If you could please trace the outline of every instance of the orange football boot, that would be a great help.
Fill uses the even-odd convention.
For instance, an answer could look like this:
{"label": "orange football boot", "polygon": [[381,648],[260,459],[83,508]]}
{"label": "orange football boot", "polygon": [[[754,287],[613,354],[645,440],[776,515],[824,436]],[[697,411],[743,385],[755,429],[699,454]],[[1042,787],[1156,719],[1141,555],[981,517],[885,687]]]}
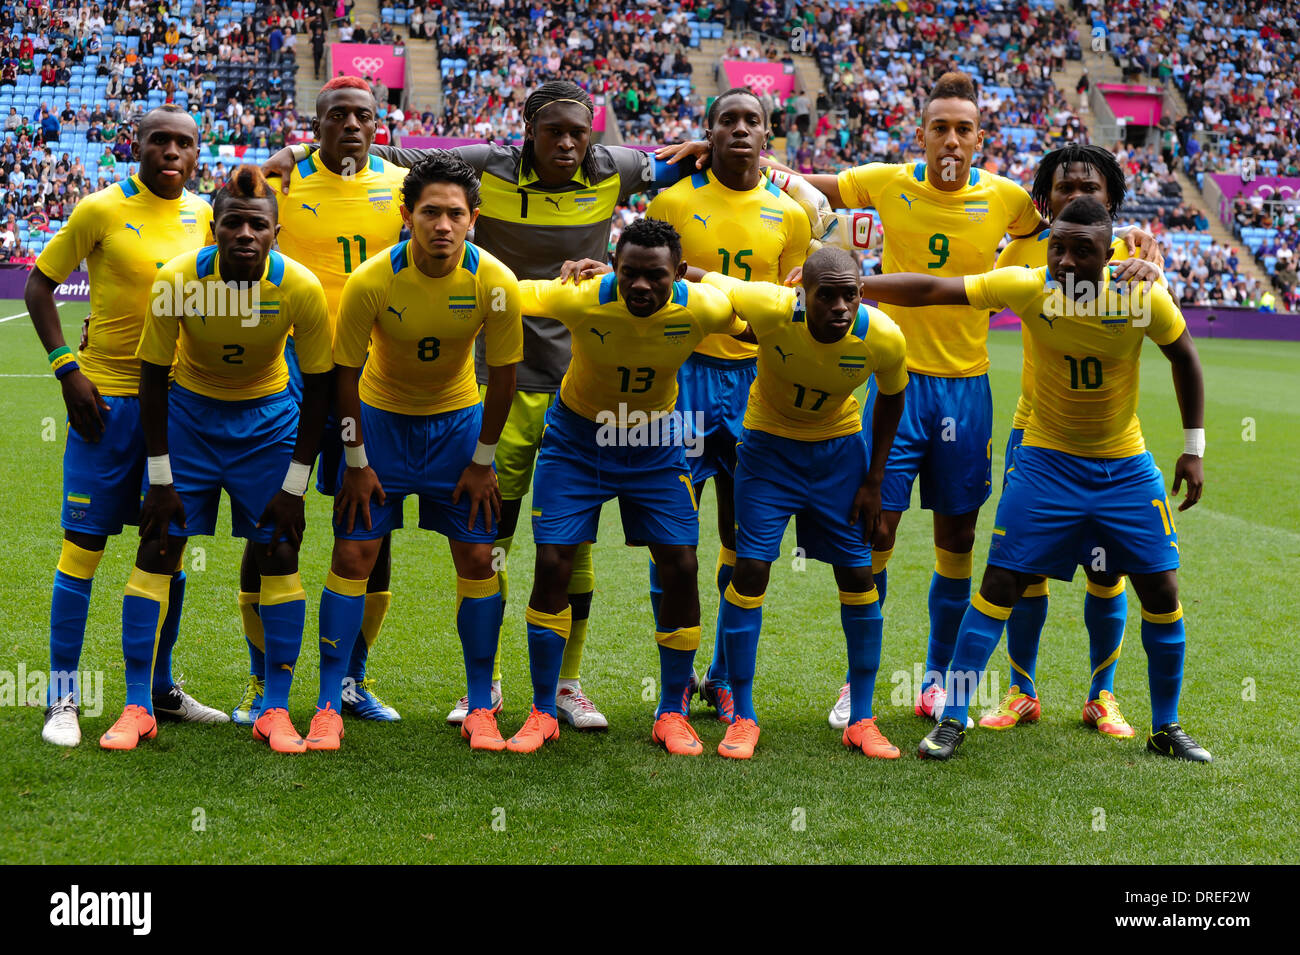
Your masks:
{"label": "orange football boot", "polygon": [[[1022,692],[1018,685],[1012,685],[997,707],[988,711],[978,722],[981,727],[997,730],[1008,729],[1020,724],[1039,721],[1041,714],[1041,705],[1038,699]],[[1085,706],[1085,720],[1087,711]]]}
{"label": "orange football boot", "polygon": [[506,748],[513,752],[528,753],[539,750],[545,743],[559,739],[559,724],[556,717],[545,713],[533,707],[525,723],[516,734],[506,741]]}
{"label": "orange football boot", "polygon": [[143,739],[154,739],[157,734],[156,720],[145,707],[133,704],[125,707],[123,713],[108,731],[101,736],[100,741],[101,748],[112,750],[131,750],[137,747],[139,741]]}
{"label": "orange football boot", "polygon": [[307,736],[305,738],[306,750],[338,750],[341,745],[341,740],[344,735],[344,727],[341,715],[327,702],[325,709],[318,708],[312,719]]}
{"label": "orange football boot", "polygon": [[1086,724],[1095,728],[1103,735],[1118,739],[1132,738],[1137,732],[1128,722],[1120,710],[1114,696],[1110,691],[1102,690],[1098,698],[1085,704],[1082,717]]}
{"label": "orange football boot", "polygon": [[684,715],[679,712],[670,712],[657,717],[651,736],[655,742],[664,746],[670,754],[696,756],[703,753],[702,743]]}
{"label": "orange football boot", "polygon": [[722,756],[735,759],[752,759],[761,730],[754,720],[743,718],[736,718],[729,726],[723,739],[719,744],[717,752]]}
{"label": "orange football boot", "polygon": [[470,741],[470,749],[475,750],[498,751],[506,749],[507,743],[501,736],[493,710],[486,708],[479,708],[470,712],[462,723],[460,731],[462,736]]}
{"label": "orange football boot", "polygon": [[860,751],[867,756],[885,759],[895,759],[900,757],[900,750],[891,744],[875,724],[874,718],[864,718],[848,726],[844,731],[842,738],[843,745]]}
{"label": "orange football boot", "polygon": [[272,751],[282,753],[301,753],[306,751],[306,742],[295,729],[285,708],[265,709],[254,724],[252,732],[256,740],[268,743]]}

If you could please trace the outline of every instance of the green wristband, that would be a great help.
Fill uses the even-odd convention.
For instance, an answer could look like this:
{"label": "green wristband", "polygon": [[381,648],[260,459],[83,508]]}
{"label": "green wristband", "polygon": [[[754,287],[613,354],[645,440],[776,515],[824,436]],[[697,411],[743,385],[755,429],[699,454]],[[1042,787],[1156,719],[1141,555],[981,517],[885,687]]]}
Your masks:
{"label": "green wristband", "polygon": [[65,345],[57,348],[50,352],[47,357],[48,361],[52,364],[59,358],[65,355],[71,355],[72,352],[69,346]]}

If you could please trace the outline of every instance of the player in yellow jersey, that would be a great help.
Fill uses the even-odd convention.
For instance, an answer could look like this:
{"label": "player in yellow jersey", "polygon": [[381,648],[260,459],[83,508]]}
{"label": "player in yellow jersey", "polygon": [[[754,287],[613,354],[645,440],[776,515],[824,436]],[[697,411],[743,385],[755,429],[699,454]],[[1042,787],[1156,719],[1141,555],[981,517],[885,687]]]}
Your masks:
{"label": "player in yellow jersey", "polygon": [[[120,533],[124,524],[137,524],[145,453],[138,398],[139,362],[134,353],[148,309],[150,287],[158,266],[181,252],[201,246],[209,235],[210,206],[183,188],[196,167],[198,132],[193,120],[180,108],[165,106],[149,111],[139,124],[132,148],[140,163],[138,174],[84,198],[41,254],[25,285],[26,307],[62,388],[69,424],[63,467],[62,549],[54,579],[50,632],[50,684],[42,738],[55,745],[76,746],[80,740],[77,670],[84,638],[93,579],[109,536]],[[170,612],[164,621],[151,680],[153,706],[160,717],[207,722],[225,721],[225,714],[199,703],[175,685],[171,673],[171,652],[177,638],[186,575],[173,564],[169,587]],[[54,299],[54,291],[84,259],[89,268],[90,306],[87,342],[75,358],[66,345]]]}
{"label": "player in yellow jersey", "polygon": [[[660,192],[649,204],[645,216],[670,223],[680,235],[684,257],[691,266],[755,282],[780,283],[805,260],[811,235],[809,220],[800,206],[763,176],[758,160],[770,134],[761,104],[752,91],[744,87],[727,90],[711,103],[706,119],[710,167]],[[720,333],[703,339],[678,373],[679,392],[677,409],[693,432],[692,451],[688,456],[697,501],[710,477],[714,481],[720,546],[715,575],[720,596],[726,592],[737,559],[733,492],[736,446],[755,374],[758,347]],[[733,706],[727,681],[724,645],[715,640],[713,660],[699,688],[701,697],[716,709],[722,721],[731,723]],[[656,610],[662,593],[655,567],[651,562],[651,601]]]}
{"label": "player in yellow jersey", "polygon": [[643,218],[624,229],[615,251],[614,272],[573,285],[554,282],[521,282],[525,314],[546,316],[562,323],[571,333],[572,359],[554,406],[547,412],[547,426],[538,458],[532,514],[537,553],[534,583],[526,614],[533,687],[533,708],[522,729],[506,743],[511,750],[527,753],[560,736],[554,697],[572,617],[566,593],[578,545],[595,541],[602,503],[617,497],[627,542],[648,545],[659,569],[664,591],[654,635],[660,651],[661,696],[652,737],[673,753],[698,756],[703,746],[686,719],[694,657],[700,638],[697,568],[698,518],[680,416],[673,413],[678,392],[677,372],[692,350],[708,334],[743,331],[724,292],[681,281],[686,269],[677,232],[664,221]]}
{"label": "player in yellow jersey", "polygon": [[1107,209],[1093,197],[1071,201],[1053,221],[1045,269],[1006,268],[960,279],[909,273],[871,277],[863,281],[863,294],[881,301],[988,309],[1012,308],[1028,331],[1034,371],[1033,399],[1022,445],[1016,449],[998,508],[983,583],[963,618],[946,685],[946,707],[937,726],[920,744],[918,756],[948,760],[964,738],[967,708],[1014,604],[1039,574],[1069,580],[1087,547],[1102,549],[1110,570],[1128,575],[1142,605],[1142,643],[1147,653],[1153,717],[1148,749],[1181,759],[1208,763],[1211,755],[1181,728],[1178,719],[1185,641],[1177,579],[1178,539],[1162,477],[1145,445],[1137,416],[1139,365],[1144,336],[1155,342],[1170,361],[1185,434],[1185,447],[1175,466],[1173,494],[1187,481],[1188,489],[1180,511],[1195,505],[1203,491],[1204,389],[1198,356],[1181,314],[1165,289],[1116,282],[1108,273],[1112,219]]}
{"label": "player in yellow jersey", "polygon": [[[1083,567],[1088,580],[1083,615],[1089,638],[1091,684],[1083,711],[1083,721],[1111,739],[1131,738],[1136,732],[1123,715],[1113,694],[1114,676],[1120,654],[1127,615],[1127,601],[1122,577],[1106,567],[1104,553],[1093,554],[1089,547]],[[1056,217],[1075,197],[1092,196],[1107,207],[1112,217],[1117,216],[1127,194],[1123,171],[1112,154],[1098,146],[1071,144],[1043,156],[1030,191],[1037,207],[1050,219]],[[1016,604],[1007,623],[1007,647],[1012,684],[1003,699],[978,721],[982,727],[1000,730],[1040,719],[1041,706],[1036,689],[1036,663],[1041,633],[1046,620],[1049,598],[1046,577],[1032,582]],[[1033,364],[1028,329],[1022,326],[1023,351],[1022,385],[1004,458],[1004,467],[1009,470],[1028,423],[1033,394]],[[1046,267],[1049,231],[1010,242],[999,256],[996,267]],[[1159,265],[1129,258],[1126,240],[1113,240],[1111,263],[1126,261],[1120,280],[1161,279]]]}
{"label": "player in yellow jersey", "polygon": [[[320,149],[296,165],[297,180],[292,195],[281,200],[278,248],[286,255],[310,268],[325,289],[331,324],[336,322],[344,282],[361,263],[393,246],[401,237],[400,190],[406,171],[367,153],[374,136],[377,108],[368,85],[359,77],[339,76],[324,84],[317,98],[313,127]],[[343,712],[374,720],[398,720],[399,713],[376,696],[373,680],[365,675],[368,652],[377,639],[390,602],[390,540],[386,537],[367,585],[366,610],[344,681]],[[246,549],[241,570],[240,607],[250,659],[250,676],[243,696],[231,714],[233,721],[250,726],[260,713],[265,665],[257,600],[258,574],[250,549]],[[316,477],[317,490],[333,498],[343,449],[336,419],[332,414],[321,440],[321,457]],[[301,397],[301,380],[292,336],[286,350],[294,396]],[[270,176],[267,181],[278,188],[279,177]]]}
{"label": "player in yellow jersey", "polygon": [[[309,748],[337,749],[344,730],[338,710],[345,667],[363,620],[365,584],[387,533],[401,525],[404,497],[419,496],[419,527],[446,535],[456,569],[457,623],[465,660],[470,709],[460,729],[473,749],[504,750],[492,703],[492,671],[502,617],[502,596],[492,553],[502,504],[492,459],[514,394],[515,366],[522,360],[523,333],[518,282],[502,262],[465,240],[479,210],[479,180],[473,169],[451,153],[438,153],[416,164],[403,180],[401,213],[413,237],[361,265],[345,284],[335,341],[338,405],[347,462],[337,503],[333,557],[320,608],[321,693],[308,741]],[[474,372],[474,342],[482,331],[490,371],[485,400],[481,400]]]}
{"label": "player in yellow jersey", "polygon": [[[760,733],[752,695],[763,603],[772,562],[780,556],[782,539],[791,517],[796,519],[799,545],[809,557],[832,564],[840,599],[841,619],[847,645],[853,709],[841,742],[870,756],[897,759],[899,752],[876,727],[872,710],[874,684],[880,658],[883,621],[871,572],[870,538],[880,515],[884,466],[904,405],[906,346],[900,329],[885,313],[860,303],[860,269],[851,255],[840,248],[822,248],[807,258],[800,290],[762,282],[749,283],[711,273],[703,280],[728,292],[733,308],[757,339],[758,366],[736,455],[736,569],[719,611],[718,631],[724,644],[736,715],[717,751],[726,758],[751,758]],[[874,376],[877,393],[872,425],[874,433],[870,453],[862,433],[862,413],[853,392]]]}
{"label": "player in yellow jersey", "polygon": [[[298,571],[298,553],[304,529],[304,496],[324,421],[331,356],[330,331],[323,290],[318,280],[303,266],[271,249],[277,228],[275,195],[255,166],[242,165],[214,196],[212,230],[217,244],[171,259],[158,272],[139,346],[141,419],[148,453],[148,489],[141,512],[141,540],[121,611],[128,701],[122,715],[99,742],[106,749],[131,749],[157,732],[145,684],[159,626],[168,610],[168,576],[190,536],[214,534],[222,488],[229,493],[233,535],[256,542],[254,553],[261,576],[259,602],[265,638],[267,671],[265,705],[252,734],[279,752],[303,752],[306,746],[287,715],[288,695],[303,633],[305,597]],[[301,407],[290,397],[284,347],[290,329],[295,332],[305,384]],[[174,356],[175,382],[168,391]]]}

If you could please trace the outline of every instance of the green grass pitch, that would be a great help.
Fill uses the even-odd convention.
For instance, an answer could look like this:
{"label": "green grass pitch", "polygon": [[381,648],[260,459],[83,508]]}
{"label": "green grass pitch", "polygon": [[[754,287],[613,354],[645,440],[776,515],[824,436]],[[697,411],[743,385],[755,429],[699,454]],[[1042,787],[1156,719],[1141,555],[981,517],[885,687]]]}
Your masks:
{"label": "green grass pitch", "polygon": [[[755,760],[737,765],[713,754],[724,727],[699,710],[694,720],[707,748],[700,759],[671,758],[649,741],[653,707],[644,688],[658,676],[646,589],[646,552],[623,547],[615,507],[606,508],[596,555],[597,587],[582,682],[612,721],[606,735],[571,732],[533,757],[474,753],[442,719],[465,685],[453,614],[454,584],[444,542],[412,528],[396,536],[392,611],[370,665],[384,695],[404,716],[398,725],[349,722],[342,752],[290,758],[273,755],[242,727],[166,725],[134,753],[103,753],[95,743],[123,705],[120,597],[134,554],[134,534],[111,541],[96,579],[82,668],[104,671],[104,711],[83,719],[84,743],[70,752],[41,743],[39,707],[1,706],[0,857],[10,862],[114,863],[383,862],[1124,862],[1279,862],[1295,858],[1297,797],[1284,742],[1293,724],[1287,649],[1295,647],[1300,506],[1293,479],[1300,449],[1300,344],[1200,341],[1206,374],[1208,451],[1204,502],[1179,518],[1188,640],[1182,721],[1217,758],[1211,767],[1175,763],[1144,752],[1144,737],[1120,743],[1098,737],[1079,722],[1088,682],[1082,575],[1070,586],[1056,581],[1038,669],[1044,721],[1006,733],[975,730],[951,764],[921,763],[912,753],[930,724],[911,714],[910,678],[926,647],[926,596],[933,560],[928,516],[915,509],[904,518],[891,574],[883,657],[875,703],[880,725],[905,756],[888,764],[850,754],[825,722],[846,665],[833,578],[826,566],[777,563],[767,600],[756,697],[764,734]],[[50,581],[57,558],[64,407],[20,302],[1,304],[0,357],[4,426],[0,431],[0,565],[4,678],[46,667]],[[246,663],[235,600],[240,543],[227,536],[192,541],[205,550],[205,570],[191,569],[176,663],[191,693],[228,710],[244,687]],[[307,632],[291,710],[304,730],[316,695],[315,616],[331,541],[326,500],[312,491],[301,571],[309,594]],[[521,724],[530,700],[523,614],[534,554],[525,528],[510,559],[512,598],[503,633],[507,733]],[[1148,345],[1141,409],[1147,441],[1168,474],[1182,444],[1168,364]],[[1131,592],[1128,635],[1115,690],[1133,724],[1144,727],[1150,716],[1137,603]],[[992,334],[996,474],[1019,382],[1019,336]],[[701,589],[706,637],[697,668],[709,659],[718,596],[710,581],[717,547],[712,493],[702,502]],[[983,511],[975,553],[984,557],[993,514],[992,501]],[[74,342],[85,305],[62,308],[68,339]],[[1009,683],[1003,647],[991,661],[1002,689]]]}

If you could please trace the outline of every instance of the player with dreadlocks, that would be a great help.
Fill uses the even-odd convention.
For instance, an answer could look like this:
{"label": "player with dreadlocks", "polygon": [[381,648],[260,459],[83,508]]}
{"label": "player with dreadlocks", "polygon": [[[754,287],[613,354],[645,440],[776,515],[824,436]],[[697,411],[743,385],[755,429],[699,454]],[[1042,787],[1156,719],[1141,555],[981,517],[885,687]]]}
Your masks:
{"label": "player with dreadlocks", "polygon": [[[1089,637],[1091,684],[1082,720],[1108,738],[1130,738],[1136,733],[1121,712],[1113,694],[1114,676],[1122,645],[1127,615],[1127,600],[1122,576],[1106,566],[1105,555],[1089,550],[1080,556],[1087,576],[1084,618]],[[1098,199],[1115,219],[1127,195],[1124,173],[1113,155],[1103,147],[1072,143],[1044,155],[1038,166],[1030,195],[1041,214],[1051,222],[1074,199],[1086,196]],[[1030,584],[1007,620],[1007,649],[1013,682],[1003,700],[980,719],[981,727],[1000,730],[1039,720],[1041,713],[1035,676],[1038,648],[1048,609],[1048,583],[1041,575]],[[1028,340],[1024,341],[1022,386],[1004,456],[1004,468],[1011,469],[1014,450],[1021,445],[1033,406],[1034,372]],[[1011,241],[997,258],[997,267],[1041,268],[1046,265],[1050,231]],[[1113,239],[1111,263],[1130,260],[1124,271],[1130,278],[1163,280],[1158,263],[1131,259],[1126,239]],[[1155,241],[1135,229],[1139,249],[1150,249]]]}

